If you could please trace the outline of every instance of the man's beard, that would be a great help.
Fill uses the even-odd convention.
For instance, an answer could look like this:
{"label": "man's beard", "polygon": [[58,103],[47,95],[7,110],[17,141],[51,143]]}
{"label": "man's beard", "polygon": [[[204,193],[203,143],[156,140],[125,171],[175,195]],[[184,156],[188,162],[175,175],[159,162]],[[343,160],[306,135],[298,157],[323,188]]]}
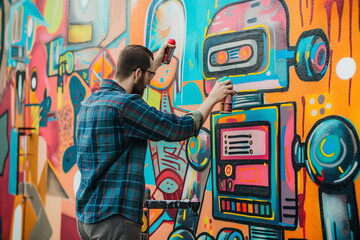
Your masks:
{"label": "man's beard", "polygon": [[144,93],[146,86],[144,86],[144,74],[139,80],[133,87],[132,94],[138,94],[142,97]]}

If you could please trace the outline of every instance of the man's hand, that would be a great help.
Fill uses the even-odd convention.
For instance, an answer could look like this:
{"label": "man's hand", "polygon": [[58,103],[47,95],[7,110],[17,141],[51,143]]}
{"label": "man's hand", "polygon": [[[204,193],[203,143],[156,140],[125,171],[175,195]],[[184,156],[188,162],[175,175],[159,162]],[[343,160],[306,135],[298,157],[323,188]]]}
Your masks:
{"label": "man's hand", "polygon": [[165,41],[161,47],[157,52],[157,53],[154,58],[154,70],[156,71],[162,64],[162,60],[164,56],[166,47],[168,46],[167,42]]}
{"label": "man's hand", "polygon": [[233,95],[237,92],[233,89],[232,83],[230,79],[222,80],[223,79],[216,81],[216,82],[213,88],[209,94],[207,98],[214,104],[218,103],[219,102],[225,98],[225,97],[230,94]]}
{"label": "man's hand", "polygon": [[205,122],[216,103],[220,102],[223,99],[229,94],[234,95],[237,91],[233,90],[233,86],[230,79],[225,80],[221,79],[222,80],[218,80],[211,91],[208,96],[204,101],[199,107],[197,110],[203,115],[203,122]]}

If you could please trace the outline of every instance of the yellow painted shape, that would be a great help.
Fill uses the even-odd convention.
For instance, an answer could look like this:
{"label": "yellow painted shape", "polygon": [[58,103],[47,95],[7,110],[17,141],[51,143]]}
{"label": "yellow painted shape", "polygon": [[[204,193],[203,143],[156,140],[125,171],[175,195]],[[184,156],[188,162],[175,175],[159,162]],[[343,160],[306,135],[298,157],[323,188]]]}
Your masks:
{"label": "yellow painted shape", "polygon": [[43,168],[41,173],[39,172],[40,177],[37,189],[42,200],[44,202],[46,201],[47,187],[47,182],[48,172],[47,163]]}
{"label": "yellow painted shape", "polygon": [[40,120],[41,120],[40,113],[42,109],[42,107],[38,106],[31,106],[30,109],[31,109],[30,114],[31,115],[30,118],[32,120],[30,120],[32,124],[31,123],[32,128],[36,128],[37,130],[35,131],[38,131]]}
{"label": "yellow painted shape", "polygon": [[[311,161],[308,161],[310,168],[313,174],[317,174],[317,172],[314,167]],[[310,146],[308,146],[307,149],[308,149],[307,152],[308,156],[310,156]]]}
{"label": "yellow painted shape", "polygon": [[186,219],[186,217],[187,213],[186,215],[187,211],[185,208],[183,212],[183,217],[182,217],[185,222]]}
{"label": "yellow painted shape", "polygon": [[71,24],[73,25],[69,25],[68,34],[68,41],[72,43],[78,43],[87,42],[91,41],[92,37],[92,26],[91,24],[87,24],[79,25]]}
{"label": "yellow painted shape", "polygon": [[38,135],[36,134],[32,134],[31,136],[27,136],[27,149],[26,162],[26,170],[27,176],[31,177],[30,178],[29,181],[37,187],[38,185],[38,174],[40,174],[40,172],[38,172],[38,162],[39,164],[37,152],[38,150]]}
{"label": "yellow painted shape", "polygon": [[248,211],[249,213],[253,213],[253,205],[252,204],[248,204]]}
{"label": "yellow painted shape", "polygon": [[151,106],[153,106],[158,109],[160,108],[161,98],[161,94],[160,92],[155,90],[151,88],[148,88],[148,90],[147,94],[148,94],[146,99],[147,103]]}
{"label": "yellow painted shape", "polygon": [[173,234],[172,236],[171,234],[171,238],[179,237],[180,238],[185,238],[181,235],[177,234]]}
{"label": "yellow painted shape", "polygon": [[148,229],[148,220],[146,216],[144,215],[142,215],[142,219],[143,223],[141,227],[141,231],[144,232]]}

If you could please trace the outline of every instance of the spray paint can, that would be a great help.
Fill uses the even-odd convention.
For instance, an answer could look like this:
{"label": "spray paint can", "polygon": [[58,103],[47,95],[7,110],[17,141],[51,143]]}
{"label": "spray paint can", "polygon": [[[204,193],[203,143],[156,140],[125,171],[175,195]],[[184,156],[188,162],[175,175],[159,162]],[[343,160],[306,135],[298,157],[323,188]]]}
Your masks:
{"label": "spray paint can", "polygon": [[168,39],[167,42],[168,45],[165,50],[164,56],[162,60],[162,63],[167,64],[169,64],[173,55],[174,51],[176,47],[176,41],[173,39]]}
{"label": "spray paint can", "polygon": [[[226,96],[220,103],[220,112],[226,114],[232,113],[232,95],[230,94]],[[228,80],[228,78],[226,77],[224,77],[219,80],[221,82]]]}
{"label": "spray paint can", "polygon": [[226,96],[220,103],[220,111],[221,113],[225,113],[227,114],[232,113],[232,95],[230,94]]}
{"label": "spray paint can", "polygon": [[141,235],[140,239],[143,240],[149,240],[149,213],[148,209],[145,208],[145,202],[146,200],[150,200],[151,194],[150,189],[146,187],[145,189],[144,196],[143,213],[142,218]]}

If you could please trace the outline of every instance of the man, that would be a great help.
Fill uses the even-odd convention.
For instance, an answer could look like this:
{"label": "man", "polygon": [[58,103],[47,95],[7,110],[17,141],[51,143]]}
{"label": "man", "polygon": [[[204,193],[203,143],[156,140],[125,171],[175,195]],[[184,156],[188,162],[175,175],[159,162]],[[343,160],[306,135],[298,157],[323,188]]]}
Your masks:
{"label": "man", "polygon": [[150,50],[140,45],[130,45],[124,48],[119,56],[114,80],[103,80],[100,90],[93,93],[88,99],[84,100],[77,118],[77,163],[81,176],[80,186],[76,196],[76,212],[78,220],[78,230],[82,239],[114,239],[135,240],[140,239],[141,218],[145,185],[143,172],[147,146],[147,140],[156,141],[162,140],[169,141],[180,141],[196,135],[203,123],[209,115],[214,105],[223,99],[226,95],[235,93],[229,80],[222,82],[217,82],[209,95],[197,110],[180,117],[173,114],[164,113],[148,105],[142,98],[145,88],[150,82],[159,66],[161,66],[166,44],[160,48],[155,58]]}

